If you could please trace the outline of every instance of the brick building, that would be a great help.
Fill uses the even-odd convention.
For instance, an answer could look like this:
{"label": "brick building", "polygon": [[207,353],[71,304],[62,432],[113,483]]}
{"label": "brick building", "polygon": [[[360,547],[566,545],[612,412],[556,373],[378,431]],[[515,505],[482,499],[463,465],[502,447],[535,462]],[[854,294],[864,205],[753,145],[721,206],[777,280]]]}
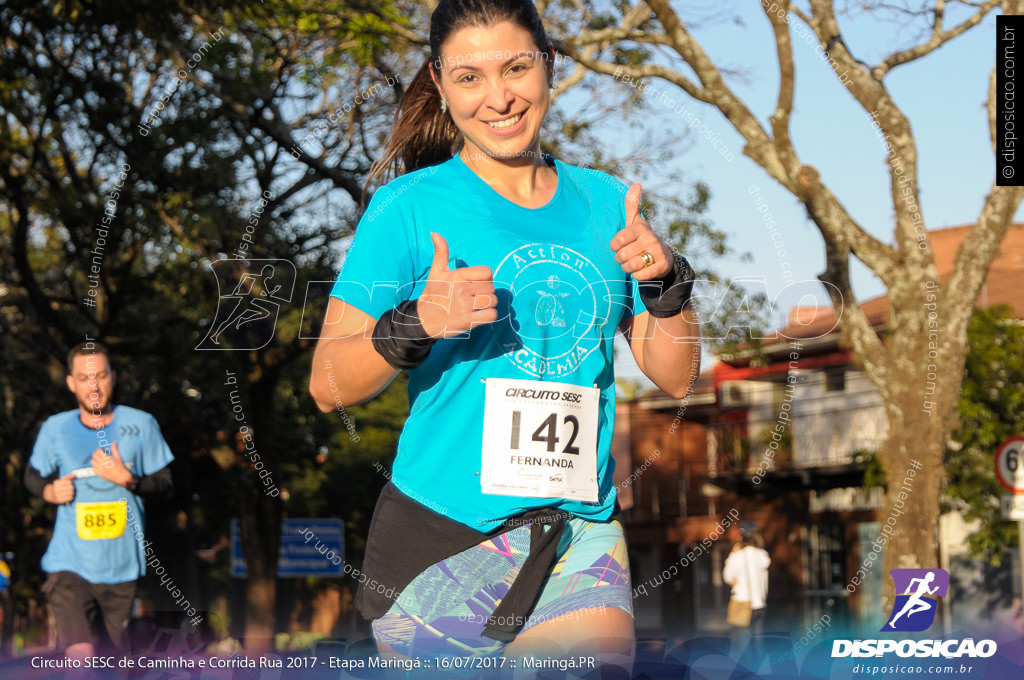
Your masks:
{"label": "brick building", "polygon": [[[647,584],[648,595],[636,598],[637,627],[643,633],[723,630],[728,589],[721,581],[721,567],[732,543],[719,537],[703,555],[679,569],[681,557],[714,533],[718,522],[732,509],[760,526],[773,561],[770,571],[769,614],[792,632],[828,613],[834,623],[879,620],[883,568],[880,560],[852,595],[846,588],[880,529],[879,516],[885,513],[883,489],[863,490],[863,462],[884,443],[889,426],[881,398],[845,342],[833,308],[797,308],[791,311],[786,327],[765,342],[760,355],[748,351],[716,358],[685,403],[657,390],[621,404],[614,446],[635,586]],[[1024,225],[1011,227],[976,302],[981,307],[1008,303],[1024,319]],[[938,272],[944,283],[952,273],[954,257],[970,227],[957,227],[930,232]],[[943,517],[940,562],[943,566],[969,565],[962,545],[966,528],[956,516]],[[889,319],[888,298],[882,295],[861,305],[877,332],[885,333]],[[675,563],[678,573],[658,576]]]}

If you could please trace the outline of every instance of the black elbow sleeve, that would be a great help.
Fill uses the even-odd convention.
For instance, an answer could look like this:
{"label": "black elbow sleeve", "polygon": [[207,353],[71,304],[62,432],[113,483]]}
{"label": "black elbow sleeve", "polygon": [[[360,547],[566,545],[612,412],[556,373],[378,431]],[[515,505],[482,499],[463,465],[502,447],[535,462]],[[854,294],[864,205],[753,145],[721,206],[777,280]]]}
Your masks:
{"label": "black elbow sleeve", "polygon": [[161,469],[155,473],[150,475],[146,475],[140,478],[135,490],[136,494],[145,498],[162,499],[168,498],[172,495],[173,487],[173,481],[169,466]]}
{"label": "black elbow sleeve", "polygon": [[56,478],[56,473],[45,479],[38,470],[31,465],[27,465],[24,476],[24,482],[26,486],[32,494],[38,497],[42,497],[45,486]]}

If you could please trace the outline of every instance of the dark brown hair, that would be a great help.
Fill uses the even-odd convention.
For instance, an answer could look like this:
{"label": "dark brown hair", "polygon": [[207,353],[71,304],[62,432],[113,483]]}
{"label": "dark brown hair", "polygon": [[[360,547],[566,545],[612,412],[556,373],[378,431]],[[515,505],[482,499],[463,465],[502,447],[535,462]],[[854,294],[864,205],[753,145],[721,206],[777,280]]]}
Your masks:
{"label": "dark brown hair", "polygon": [[539,51],[546,55],[551,53],[552,46],[532,0],[441,0],[431,16],[429,41],[430,57],[420,68],[398,103],[391,134],[384,153],[373,163],[366,183],[385,184],[390,174],[394,177],[446,161],[451,158],[461,138],[459,132],[450,115],[440,109],[440,98],[431,77],[430,69],[440,79],[441,47],[454,32],[469,27],[487,28],[506,21],[513,23],[530,33]]}
{"label": "dark brown hair", "polygon": [[73,375],[73,362],[75,357],[81,354],[86,355],[101,354],[105,356],[110,364],[110,357],[108,349],[102,343],[95,341],[86,341],[77,344],[70,349],[67,355],[67,369],[69,375]]}
{"label": "dark brown hair", "polygon": [[742,534],[739,539],[739,544],[743,547],[753,546],[754,547],[763,549],[765,546],[765,542],[760,533],[755,531],[751,533]]}

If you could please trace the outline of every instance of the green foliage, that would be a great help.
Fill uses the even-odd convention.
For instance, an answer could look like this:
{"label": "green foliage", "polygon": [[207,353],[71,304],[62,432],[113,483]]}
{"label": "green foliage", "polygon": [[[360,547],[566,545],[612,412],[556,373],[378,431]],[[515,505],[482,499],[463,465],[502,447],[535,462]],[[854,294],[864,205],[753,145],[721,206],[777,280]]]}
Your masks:
{"label": "green foliage", "polygon": [[635,379],[619,378],[615,380],[617,398],[626,401],[631,401],[639,395],[644,389],[643,383]]}
{"label": "green foliage", "polygon": [[280,652],[293,652],[314,649],[319,641],[326,637],[321,634],[303,631],[291,634],[287,633],[280,633],[275,636],[275,649]]}
{"label": "green foliage", "polygon": [[[763,429],[756,441],[759,450],[766,451],[771,450],[771,443],[775,442],[777,446],[773,460],[773,464],[776,468],[788,466],[792,460],[793,435],[791,420],[779,420],[770,426]],[[780,413],[781,398],[776,401],[773,412]],[[775,439],[773,434],[778,434],[779,438]]]}
{"label": "green foliage", "polygon": [[852,454],[853,461],[862,467],[863,473],[862,489],[867,492],[874,488],[878,487],[885,488],[887,485],[885,469],[876,451],[858,450]]}
{"label": "green foliage", "polygon": [[346,532],[345,561],[354,564],[361,564],[373,508],[381,490],[388,480],[400,432],[408,413],[407,377],[403,372],[386,390],[366,404],[341,408],[325,414],[310,409],[304,386],[308,381],[308,366],[304,362],[292,368],[282,382],[280,403],[284,409],[277,416],[291,427],[288,431],[281,429],[282,445],[291,453],[281,469],[289,482],[288,513],[295,517],[338,517],[344,519]]}
{"label": "green foliage", "polygon": [[[337,420],[319,414],[307,393],[310,354],[323,310],[302,310],[308,282],[333,279],[340,253],[335,243],[353,229],[361,178],[372,159],[348,141],[391,118],[383,96],[351,127],[342,122],[319,143],[334,160],[321,164],[308,154],[299,160],[283,151],[321,118],[308,104],[325,86],[351,91],[367,73],[351,69],[360,39],[378,19],[342,3],[303,30],[295,30],[291,5],[278,5],[274,13],[259,12],[250,4],[217,3],[195,10],[174,2],[108,11],[96,5],[14,2],[0,6],[0,23],[9,28],[0,65],[0,241],[0,354],[5,361],[0,442],[6,457],[0,472],[3,517],[20,519],[0,525],[0,550],[15,549],[12,607],[22,612],[29,599],[39,599],[39,562],[52,522],[52,508],[28,496],[21,480],[38,426],[47,416],[74,406],[63,386],[62,354],[87,334],[108,344],[118,369],[117,401],[154,413],[175,455],[176,496],[167,504],[148,502],[147,536],[166,563],[176,511],[186,511],[192,547],[201,549],[222,544],[231,517],[241,516],[249,569],[274,570],[278,518],[293,509],[346,518],[352,535],[364,536],[380,475],[358,457],[328,467],[317,463],[317,444],[331,441],[336,460],[346,454]],[[195,352],[217,312],[219,289],[208,265],[235,250],[261,192],[270,189],[274,195],[252,235],[249,257],[286,259],[296,264],[298,273],[292,304],[283,308],[271,343],[252,352]],[[228,369],[241,377],[238,389],[263,460],[284,492],[279,499],[265,497],[252,464],[240,454],[224,376]],[[366,412],[365,437],[372,445],[359,453],[388,461],[406,407],[400,383]],[[216,563],[205,570],[211,595],[227,590],[227,551],[219,551]],[[205,49],[201,63],[182,80],[178,75],[188,57],[221,25],[227,37]],[[353,466],[363,467],[364,483],[342,503],[331,503],[355,476]],[[334,64],[330,77],[300,85],[311,64]],[[102,232],[96,228],[117,182],[117,213]],[[321,211],[330,193],[351,207],[339,212]],[[348,49],[333,50],[337,30],[348,31]],[[92,271],[93,250],[103,237],[102,262]],[[91,273],[98,284],[94,307],[87,304]],[[362,54],[377,54],[384,43],[376,36]],[[310,509],[310,494],[328,501]],[[123,182],[117,173],[123,164],[131,165]],[[362,428],[364,412],[351,410]],[[250,602],[250,614],[267,604]],[[17,618],[7,609],[6,627]],[[138,130],[149,116],[151,130]]]}
{"label": "green foliage", "polygon": [[964,381],[958,403],[960,423],[953,436],[946,458],[948,480],[943,496],[944,508],[959,510],[967,521],[978,520],[978,527],[968,536],[968,545],[972,556],[984,558],[998,566],[1007,548],[1017,544],[1016,525],[1002,518],[999,497],[1008,492],[997,481],[994,469],[994,454],[1000,443],[1010,436],[1024,433],[1024,325],[1007,305],[975,310],[968,332],[968,351]]}
{"label": "green foliage", "polygon": [[[175,498],[167,504],[149,504],[147,534],[158,551],[169,544],[177,511],[186,512],[190,550],[223,546],[231,517],[241,517],[249,572],[273,570],[277,520],[284,516],[341,517],[346,523],[346,559],[359,564],[377,494],[386,481],[408,407],[404,375],[370,403],[321,415],[308,395],[310,356],[323,314],[323,294],[304,305],[308,283],[333,280],[344,242],[358,219],[362,182],[389,129],[401,85],[386,89],[325,125],[326,116],[352,100],[354,94],[394,73],[406,84],[425,56],[423,41],[409,38],[430,10],[424,3],[401,0],[383,3],[288,1],[269,3],[219,1],[196,7],[175,1],[116,6],[100,3],[14,0],[0,5],[0,23],[6,30],[0,67],[0,282],[0,354],[7,369],[0,377],[0,444],[6,455],[0,470],[0,510],[9,521],[0,526],[0,550],[15,547],[13,608],[38,598],[42,577],[38,565],[52,525],[52,508],[28,496],[20,479],[42,419],[73,406],[63,388],[62,354],[87,334],[108,344],[118,368],[118,401],[154,413],[174,453]],[[220,290],[209,264],[232,257],[262,192],[274,193],[251,235],[248,257],[289,260],[298,272],[292,304],[281,309],[271,342],[253,351],[195,351],[217,314]],[[724,237],[705,217],[710,191],[698,181],[658,176],[662,184],[644,188],[654,226],[710,276],[707,262],[730,252]],[[546,149],[572,162],[647,181],[670,153],[667,141],[628,157],[609,149],[594,133],[607,108],[589,112],[556,107],[547,121]],[[224,376],[229,370],[239,377],[238,392],[261,455],[282,493],[277,500],[264,497],[253,465],[242,454]],[[87,304],[96,228],[124,163],[130,164],[105,241],[95,306]],[[204,574],[211,596],[228,590],[227,551],[220,550]],[[202,61],[179,82],[179,71],[219,26],[226,36],[205,48]],[[229,612],[232,637],[244,636],[240,613]],[[247,616],[270,612],[269,602],[248,602]],[[622,58],[647,60],[651,53],[637,49]]]}

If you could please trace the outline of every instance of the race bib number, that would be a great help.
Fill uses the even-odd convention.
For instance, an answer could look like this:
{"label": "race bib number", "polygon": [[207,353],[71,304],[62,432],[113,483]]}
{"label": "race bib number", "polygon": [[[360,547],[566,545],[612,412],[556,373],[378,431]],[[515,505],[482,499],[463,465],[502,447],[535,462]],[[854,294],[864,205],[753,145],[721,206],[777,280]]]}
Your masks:
{"label": "race bib number", "polygon": [[79,537],[85,540],[110,539],[121,537],[126,526],[127,506],[118,501],[111,502],[82,502],[76,503],[76,524]]}
{"label": "race bib number", "polygon": [[483,433],[481,477],[482,492],[487,494],[569,499],[590,502],[598,502],[597,447],[600,389],[545,381],[506,379],[487,379]]}

